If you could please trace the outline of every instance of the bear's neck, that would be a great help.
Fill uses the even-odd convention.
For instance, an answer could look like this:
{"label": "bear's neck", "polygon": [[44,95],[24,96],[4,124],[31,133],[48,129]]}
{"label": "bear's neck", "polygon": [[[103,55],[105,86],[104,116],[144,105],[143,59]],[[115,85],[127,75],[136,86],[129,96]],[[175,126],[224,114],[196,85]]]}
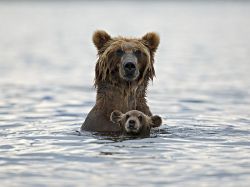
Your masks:
{"label": "bear's neck", "polygon": [[101,110],[109,117],[112,111],[117,110],[119,110],[124,113],[130,110],[135,110],[137,107],[138,90],[143,90],[144,94],[146,89],[145,87],[139,86],[139,87],[132,84],[126,84],[128,85],[122,87],[110,84],[104,83],[99,83],[101,84],[97,85],[97,89],[96,104],[97,110]]}

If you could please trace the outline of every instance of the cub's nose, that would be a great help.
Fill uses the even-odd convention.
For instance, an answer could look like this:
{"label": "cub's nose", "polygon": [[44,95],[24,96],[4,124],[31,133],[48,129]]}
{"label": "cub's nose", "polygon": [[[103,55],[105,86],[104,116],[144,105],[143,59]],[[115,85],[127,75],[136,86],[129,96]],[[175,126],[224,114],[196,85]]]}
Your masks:
{"label": "cub's nose", "polygon": [[134,128],[135,126],[135,120],[129,120],[129,124],[128,127],[130,128]]}
{"label": "cub's nose", "polygon": [[136,68],[135,64],[131,62],[127,62],[126,64],[125,62],[124,69],[125,71],[129,73],[134,73],[136,69]]}

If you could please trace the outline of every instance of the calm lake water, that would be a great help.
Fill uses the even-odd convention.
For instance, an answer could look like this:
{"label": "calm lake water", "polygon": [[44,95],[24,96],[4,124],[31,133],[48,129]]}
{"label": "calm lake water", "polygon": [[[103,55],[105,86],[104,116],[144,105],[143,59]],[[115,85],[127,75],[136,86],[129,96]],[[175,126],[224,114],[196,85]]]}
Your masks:
{"label": "calm lake water", "polygon": [[[85,2],[73,1],[69,3],[56,1],[54,2],[0,2],[0,120],[0,174],[1,186],[7,187],[12,186],[130,186],[246,186],[250,185],[250,36],[250,2],[220,2],[216,1],[204,2],[131,2]],[[153,132],[150,138],[140,139],[127,139],[99,136],[88,133],[78,134],[78,130],[95,101],[95,92],[93,85],[96,50],[91,41],[92,33],[97,29],[104,29],[112,35],[141,36],[150,31],[157,31],[161,37],[161,43],[156,56],[156,80],[149,86],[148,95],[149,104],[154,114],[161,115],[165,125]]]}

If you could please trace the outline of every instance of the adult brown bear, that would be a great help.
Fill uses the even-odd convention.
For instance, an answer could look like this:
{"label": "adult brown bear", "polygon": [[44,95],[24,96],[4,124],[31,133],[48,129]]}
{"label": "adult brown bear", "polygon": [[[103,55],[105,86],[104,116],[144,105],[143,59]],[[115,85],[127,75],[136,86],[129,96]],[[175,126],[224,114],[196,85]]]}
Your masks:
{"label": "adult brown bear", "polygon": [[114,110],[118,110],[124,113],[131,110],[138,110],[151,117],[152,114],[147,104],[146,95],[147,87],[150,79],[152,80],[155,75],[154,66],[154,56],[160,41],[159,37],[156,33],[152,32],[146,34],[141,38],[112,37],[104,31],[99,30],[94,33],[93,37],[93,41],[98,51],[98,58],[95,70],[95,86],[97,90],[96,103],[95,105],[89,113],[81,127],[82,130],[102,132],[115,132],[120,131],[119,127],[114,125],[110,120],[110,115]]}

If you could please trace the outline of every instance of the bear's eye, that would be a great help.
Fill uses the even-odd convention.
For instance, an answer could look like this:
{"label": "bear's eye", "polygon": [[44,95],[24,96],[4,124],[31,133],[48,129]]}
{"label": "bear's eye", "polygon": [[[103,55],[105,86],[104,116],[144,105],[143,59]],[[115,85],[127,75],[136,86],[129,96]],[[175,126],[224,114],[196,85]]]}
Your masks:
{"label": "bear's eye", "polygon": [[143,118],[142,116],[138,116],[139,121],[142,122]]}
{"label": "bear's eye", "polygon": [[137,50],[134,52],[137,57],[140,57],[142,54],[143,53],[139,50]]}
{"label": "bear's eye", "polygon": [[128,121],[129,115],[126,115],[125,119],[126,117],[126,121],[127,119]]}
{"label": "bear's eye", "polygon": [[116,52],[116,55],[120,57],[124,54],[124,51],[122,49],[118,49]]}

